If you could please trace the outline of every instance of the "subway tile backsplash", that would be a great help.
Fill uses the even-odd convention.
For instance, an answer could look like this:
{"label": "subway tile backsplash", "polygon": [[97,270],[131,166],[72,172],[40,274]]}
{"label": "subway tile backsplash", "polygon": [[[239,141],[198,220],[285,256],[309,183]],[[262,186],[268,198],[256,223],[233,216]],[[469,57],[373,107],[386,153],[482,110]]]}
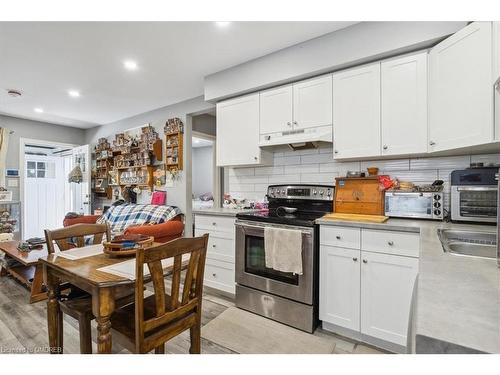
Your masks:
{"label": "subway tile backsplash", "polygon": [[263,200],[266,193],[267,186],[272,184],[305,183],[334,184],[335,177],[344,176],[348,170],[360,170],[366,172],[366,167],[375,166],[379,168],[379,174],[387,174],[394,178],[419,184],[430,184],[436,179],[444,179],[445,207],[449,210],[449,196],[450,192],[449,177],[452,170],[467,168],[471,162],[479,162],[500,164],[500,154],[490,154],[442,157],[389,159],[380,160],[339,162],[333,160],[332,149],[330,145],[324,145],[318,149],[297,151],[276,150],[273,155],[273,166],[245,168],[229,168],[229,193],[234,196],[256,201]]}

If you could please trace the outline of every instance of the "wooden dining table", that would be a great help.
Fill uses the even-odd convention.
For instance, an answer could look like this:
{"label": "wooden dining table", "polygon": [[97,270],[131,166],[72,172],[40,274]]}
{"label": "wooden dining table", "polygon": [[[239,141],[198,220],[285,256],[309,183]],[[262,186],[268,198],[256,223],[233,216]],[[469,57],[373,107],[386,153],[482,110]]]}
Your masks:
{"label": "wooden dining table", "polygon": [[[129,260],[131,258],[115,258],[103,253],[79,259],[72,260],[59,256],[57,252],[39,260],[43,267],[43,276],[47,291],[48,298],[47,305],[49,345],[51,353],[63,353],[63,325],[62,315],[57,298],[59,293],[60,285],[67,282],[89,293],[92,298],[92,310],[97,322],[97,345],[98,353],[111,353],[112,343],[110,318],[115,309],[115,297],[122,294],[127,290],[133,290],[135,286],[135,280],[100,271],[100,268]],[[171,266],[164,271],[165,275],[172,272]]]}

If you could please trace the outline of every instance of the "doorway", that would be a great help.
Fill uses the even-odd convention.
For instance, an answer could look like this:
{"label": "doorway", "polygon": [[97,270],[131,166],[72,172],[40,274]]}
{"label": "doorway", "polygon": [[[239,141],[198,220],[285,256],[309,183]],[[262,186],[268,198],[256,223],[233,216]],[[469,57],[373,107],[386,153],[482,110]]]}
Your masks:
{"label": "doorway", "polygon": [[191,157],[192,189],[192,210],[207,209],[213,207],[219,207],[221,203],[221,168],[216,167],[216,122],[215,111],[208,113],[200,114],[192,117]]}
{"label": "doorway", "polygon": [[[89,156],[86,152],[86,146],[79,146],[27,139],[20,139],[20,181],[23,216],[22,225],[22,238],[44,237],[44,229],[61,228],[66,212],[74,212],[85,214],[90,214],[90,173]],[[68,175],[78,163],[82,172],[82,182],[73,184],[68,181]]]}

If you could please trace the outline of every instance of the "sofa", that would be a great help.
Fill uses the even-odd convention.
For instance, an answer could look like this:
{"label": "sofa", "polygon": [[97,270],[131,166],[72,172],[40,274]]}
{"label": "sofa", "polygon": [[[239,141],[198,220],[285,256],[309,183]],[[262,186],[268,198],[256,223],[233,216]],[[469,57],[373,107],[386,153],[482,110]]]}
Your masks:
{"label": "sofa", "polygon": [[121,234],[141,234],[153,236],[156,242],[164,243],[183,236],[184,228],[184,216],[178,208],[174,206],[160,206],[145,204],[125,204],[111,207],[102,216],[96,215],[85,215],[73,218],[65,218],[63,222],[64,227],[80,223],[109,223],[112,234],[116,235]]}

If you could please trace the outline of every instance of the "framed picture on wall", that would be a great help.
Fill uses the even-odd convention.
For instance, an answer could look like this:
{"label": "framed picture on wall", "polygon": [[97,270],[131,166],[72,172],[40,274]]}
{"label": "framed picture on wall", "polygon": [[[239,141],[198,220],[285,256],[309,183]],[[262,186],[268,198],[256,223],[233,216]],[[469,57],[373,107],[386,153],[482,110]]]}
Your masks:
{"label": "framed picture on wall", "polygon": [[2,190],[4,191],[0,191],[0,202],[5,202],[10,201],[8,202],[12,201],[12,191]]}

